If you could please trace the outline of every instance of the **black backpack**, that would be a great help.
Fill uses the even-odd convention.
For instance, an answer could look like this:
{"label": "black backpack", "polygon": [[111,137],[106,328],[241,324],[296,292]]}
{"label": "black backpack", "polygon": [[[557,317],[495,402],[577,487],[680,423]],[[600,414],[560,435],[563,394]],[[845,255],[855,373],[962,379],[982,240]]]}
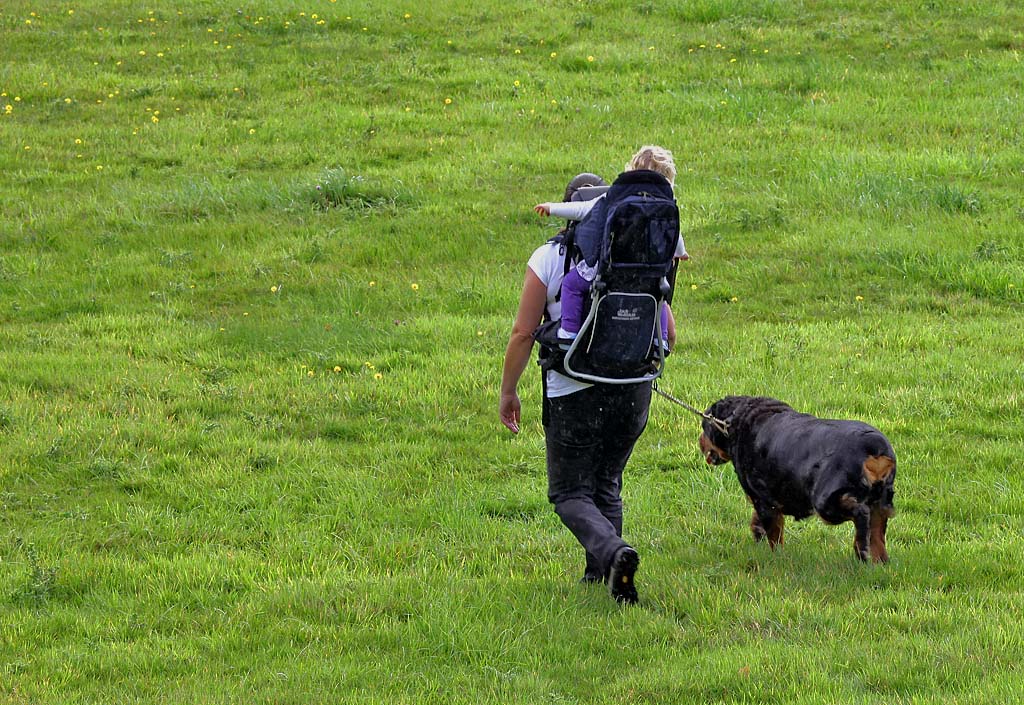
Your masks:
{"label": "black backpack", "polygon": [[535,330],[534,337],[541,345],[541,365],[543,369],[554,369],[582,381],[623,384],[654,380],[662,374],[667,350],[663,347],[660,314],[663,303],[671,301],[675,269],[674,255],[679,237],[679,214],[670,183],[654,171],[636,170],[620,174],[605,195],[582,221],[567,227],[560,245],[566,249],[566,272],[573,262],[584,260],[598,271],[591,288],[590,308],[578,334],[567,348],[557,337],[558,321],[548,321]]}

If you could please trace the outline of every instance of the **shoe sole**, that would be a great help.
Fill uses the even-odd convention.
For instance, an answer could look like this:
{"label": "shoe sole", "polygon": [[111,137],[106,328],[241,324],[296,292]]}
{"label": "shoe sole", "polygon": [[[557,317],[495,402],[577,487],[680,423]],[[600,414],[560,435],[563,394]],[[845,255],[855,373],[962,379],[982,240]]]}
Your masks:
{"label": "shoe sole", "polygon": [[611,596],[618,602],[628,604],[635,604],[639,601],[634,581],[634,577],[640,562],[639,556],[634,549],[627,547],[620,550],[613,562],[609,574],[609,587]]}

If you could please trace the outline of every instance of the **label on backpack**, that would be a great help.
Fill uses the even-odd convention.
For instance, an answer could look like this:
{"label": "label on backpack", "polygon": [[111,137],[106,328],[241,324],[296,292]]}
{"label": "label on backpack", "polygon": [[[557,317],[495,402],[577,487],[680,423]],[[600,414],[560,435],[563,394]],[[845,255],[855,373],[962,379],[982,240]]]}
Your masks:
{"label": "label on backpack", "polygon": [[616,314],[612,316],[612,320],[619,321],[636,321],[640,319],[640,309],[636,308],[627,309],[621,308],[617,310]]}

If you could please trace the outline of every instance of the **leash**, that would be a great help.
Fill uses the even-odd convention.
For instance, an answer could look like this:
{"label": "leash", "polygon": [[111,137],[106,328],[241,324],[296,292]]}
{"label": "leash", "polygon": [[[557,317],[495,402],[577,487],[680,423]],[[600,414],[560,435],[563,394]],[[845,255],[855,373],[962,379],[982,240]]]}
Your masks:
{"label": "leash", "polygon": [[663,391],[658,387],[657,383],[653,383],[652,388],[656,393],[689,411],[699,416],[713,425],[724,434],[728,437],[728,424],[725,422],[697,409],[677,398]]}

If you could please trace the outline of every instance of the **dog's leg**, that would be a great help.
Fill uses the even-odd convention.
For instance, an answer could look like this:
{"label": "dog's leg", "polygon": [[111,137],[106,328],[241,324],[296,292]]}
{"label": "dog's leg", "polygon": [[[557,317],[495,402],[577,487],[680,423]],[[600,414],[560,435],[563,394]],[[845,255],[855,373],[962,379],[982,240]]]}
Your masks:
{"label": "dog's leg", "polygon": [[767,536],[770,547],[774,550],[776,546],[781,546],[784,541],[784,514],[778,513],[772,518],[770,526],[766,527],[767,531]]}
{"label": "dog's leg", "polygon": [[869,534],[871,522],[871,517],[870,512],[865,505],[859,504],[852,512],[852,518],[855,528],[855,533],[854,548],[856,557],[862,561],[868,561],[869,557]]}
{"label": "dog's leg", "polygon": [[860,502],[857,498],[850,494],[843,494],[838,501],[839,512],[833,515],[833,519],[838,518],[838,521],[829,520],[829,523],[837,524],[848,519],[852,520],[855,526],[854,549],[856,557],[860,560],[865,561],[869,560],[869,535],[871,524],[871,515],[868,506]]}
{"label": "dog's leg", "polygon": [[763,499],[755,499],[760,495],[747,493],[747,496],[754,508],[750,526],[755,542],[767,539],[772,550],[783,541],[783,529],[784,517],[775,505]]}
{"label": "dog's leg", "polygon": [[755,509],[752,514],[752,518],[750,524],[750,528],[755,541],[759,542],[763,540],[767,537],[767,533],[759,515]]}
{"label": "dog's leg", "polygon": [[759,542],[763,540],[767,537],[767,533],[756,510],[753,510],[752,517],[750,524],[751,531],[755,541]]}
{"label": "dog's leg", "polygon": [[873,562],[888,562],[889,559],[886,548],[886,540],[887,522],[892,513],[891,507],[871,507],[870,518],[870,551]]}
{"label": "dog's leg", "polygon": [[755,539],[760,540],[763,538],[767,538],[770,548],[774,551],[775,547],[783,543],[784,519],[784,515],[775,509],[766,509],[762,507],[760,511],[755,507],[754,517],[752,520],[752,529],[754,529],[755,523],[760,530],[761,534],[754,530]]}

